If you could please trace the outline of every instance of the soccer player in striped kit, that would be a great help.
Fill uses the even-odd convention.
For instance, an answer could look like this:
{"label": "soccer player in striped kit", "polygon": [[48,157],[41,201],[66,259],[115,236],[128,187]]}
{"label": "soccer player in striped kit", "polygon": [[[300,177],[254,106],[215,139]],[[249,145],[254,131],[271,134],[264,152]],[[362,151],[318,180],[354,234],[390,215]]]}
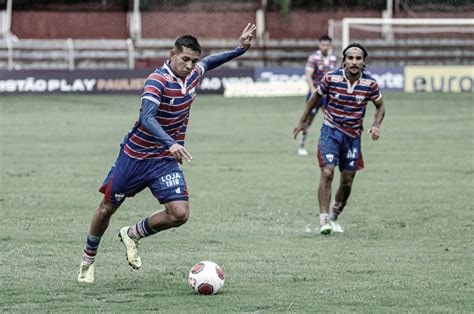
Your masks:
{"label": "soccer player in striped kit", "polygon": [[127,197],[131,197],[148,187],[158,201],[166,207],[162,210],[157,211],[139,221],[135,225],[123,227],[119,232],[119,236],[125,247],[127,260],[132,269],[139,269],[142,263],[137,250],[139,240],[167,229],[180,226],[188,220],[189,214],[188,191],[184,177],[177,163],[190,162],[193,156],[183,147],[189,118],[190,107],[196,96],[196,91],[205,73],[245,53],[250,47],[255,25],[249,23],[243,31],[239,39],[240,45],[233,50],[208,56],[200,60],[201,48],[196,38],[186,35],[179,37],[170,53],[170,60],[147,77],[142,95],[139,119],[125,137],[116,161],[100,189],[104,196],[99,206],[94,212],[86,241],[78,278],[79,282],[94,283],[94,261],[101,238],[107,228],[111,217]]}
{"label": "soccer player in striped kit", "polygon": [[[331,54],[332,44],[332,39],[327,34],[319,38],[319,50],[316,51],[309,56],[306,64],[305,71],[306,80],[310,89],[307,96],[306,103],[312,95],[316,92],[317,87],[325,74],[336,69],[337,67],[337,57]],[[325,98],[321,98],[318,106],[314,107],[307,120],[307,123],[300,139],[300,146],[297,153],[301,156],[307,156],[308,152],[305,147],[305,143],[307,136],[308,130],[321,105],[324,102]]]}
{"label": "soccer player in striped kit", "polygon": [[[324,118],[318,146],[318,157],[321,174],[318,192],[318,196],[320,211],[320,234],[328,234],[332,232],[344,232],[337,220],[345,206],[349,197],[356,172],[364,167],[361,150],[361,137],[363,130],[363,122],[367,104],[370,100],[375,106],[375,114],[373,123],[367,132],[373,140],[378,140],[380,136],[380,127],[385,114],[385,110],[381,92],[376,81],[364,71],[366,58],[368,54],[363,46],[357,43],[349,44],[344,50],[342,68],[326,74],[319,85],[316,91],[309,100],[302,116],[293,132],[295,139],[298,133],[304,130],[311,112],[318,104],[322,97],[328,97],[323,106]],[[340,185],[335,196],[335,200],[330,213],[331,189],[335,166],[338,166],[341,173]]]}

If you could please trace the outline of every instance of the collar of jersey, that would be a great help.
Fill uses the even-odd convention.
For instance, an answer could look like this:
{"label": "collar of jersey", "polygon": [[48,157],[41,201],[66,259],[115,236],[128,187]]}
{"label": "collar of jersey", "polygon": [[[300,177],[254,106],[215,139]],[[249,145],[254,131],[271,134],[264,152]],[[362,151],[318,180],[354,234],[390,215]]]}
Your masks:
{"label": "collar of jersey", "polygon": [[169,64],[170,60],[166,60],[163,66],[170,75],[174,77],[179,85],[180,85],[182,93],[185,94],[186,92],[186,80],[183,81],[180,77],[177,76],[171,68]]}

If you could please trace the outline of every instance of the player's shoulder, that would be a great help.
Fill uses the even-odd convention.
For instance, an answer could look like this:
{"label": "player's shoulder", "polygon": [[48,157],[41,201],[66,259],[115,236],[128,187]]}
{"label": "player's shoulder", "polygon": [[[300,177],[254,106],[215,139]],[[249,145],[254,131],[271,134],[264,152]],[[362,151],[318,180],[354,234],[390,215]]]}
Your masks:
{"label": "player's shoulder", "polygon": [[147,77],[147,80],[154,80],[159,81],[163,83],[165,83],[168,81],[172,81],[173,79],[172,75],[170,74],[168,69],[167,68],[163,66],[158,68],[153,72]]}
{"label": "player's shoulder", "polygon": [[365,85],[369,86],[377,83],[377,82],[375,78],[371,76],[370,72],[367,71],[363,71],[361,79],[359,80],[359,84],[364,85]]}
{"label": "player's shoulder", "polygon": [[326,77],[331,81],[338,82],[343,81],[344,74],[342,68],[338,68],[338,69],[333,70],[326,73],[325,76]]}
{"label": "player's shoulder", "polygon": [[309,55],[308,59],[317,60],[321,60],[322,58],[322,56],[319,50],[318,50],[316,51],[315,51]]}

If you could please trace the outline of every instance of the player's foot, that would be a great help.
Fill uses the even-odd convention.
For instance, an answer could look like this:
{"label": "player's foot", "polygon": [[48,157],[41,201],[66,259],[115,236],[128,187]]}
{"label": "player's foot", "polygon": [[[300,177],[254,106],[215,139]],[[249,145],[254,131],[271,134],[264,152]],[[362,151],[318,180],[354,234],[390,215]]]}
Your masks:
{"label": "player's foot", "polygon": [[130,266],[134,269],[139,269],[141,266],[141,260],[139,256],[138,255],[138,242],[132,239],[128,236],[128,229],[131,228],[127,226],[122,228],[119,233],[119,236],[126,249],[126,258]]}
{"label": "player's foot", "polygon": [[78,282],[91,283],[95,282],[94,281],[94,264],[85,264],[83,261],[80,266],[80,270],[77,278]]}
{"label": "player's foot", "polygon": [[332,228],[330,223],[326,223],[326,224],[320,226],[320,230],[319,228],[320,234],[325,235],[329,235],[331,233],[332,229]]}
{"label": "player's foot", "polygon": [[298,150],[298,155],[301,156],[307,156],[308,154],[308,152],[305,147],[300,147]]}
{"label": "player's foot", "polygon": [[338,233],[343,233],[344,231],[341,225],[336,221],[330,220],[330,223],[332,231]]}

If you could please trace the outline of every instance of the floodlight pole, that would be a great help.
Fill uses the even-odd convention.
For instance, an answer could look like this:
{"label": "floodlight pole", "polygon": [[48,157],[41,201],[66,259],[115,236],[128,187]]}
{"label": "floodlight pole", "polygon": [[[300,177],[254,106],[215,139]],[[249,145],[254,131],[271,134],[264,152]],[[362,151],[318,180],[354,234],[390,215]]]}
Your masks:
{"label": "floodlight pole", "polygon": [[12,1],[14,0],[7,0],[6,7],[6,14],[4,24],[4,35],[8,35],[10,33],[11,27],[12,6]]}
{"label": "floodlight pole", "polygon": [[[393,0],[387,0],[386,3],[386,10],[382,11],[382,18],[387,19],[392,19],[393,17]],[[388,40],[393,41],[394,37],[394,33],[393,30],[392,25],[383,24],[382,31],[385,40]]]}
{"label": "floodlight pole", "polygon": [[256,32],[257,38],[260,42],[264,39],[265,31],[265,13],[267,9],[267,0],[262,0],[262,2],[261,6],[256,12]]}
{"label": "floodlight pole", "polygon": [[74,50],[74,44],[72,38],[68,38],[67,40],[68,54],[68,63],[69,71],[73,71],[75,69]]}
{"label": "floodlight pole", "polygon": [[133,3],[133,11],[128,14],[130,26],[129,24],[129,34],[132,39],[137,40],[141,39],[141,26],[140,5],[140,0],[134,0]]}

